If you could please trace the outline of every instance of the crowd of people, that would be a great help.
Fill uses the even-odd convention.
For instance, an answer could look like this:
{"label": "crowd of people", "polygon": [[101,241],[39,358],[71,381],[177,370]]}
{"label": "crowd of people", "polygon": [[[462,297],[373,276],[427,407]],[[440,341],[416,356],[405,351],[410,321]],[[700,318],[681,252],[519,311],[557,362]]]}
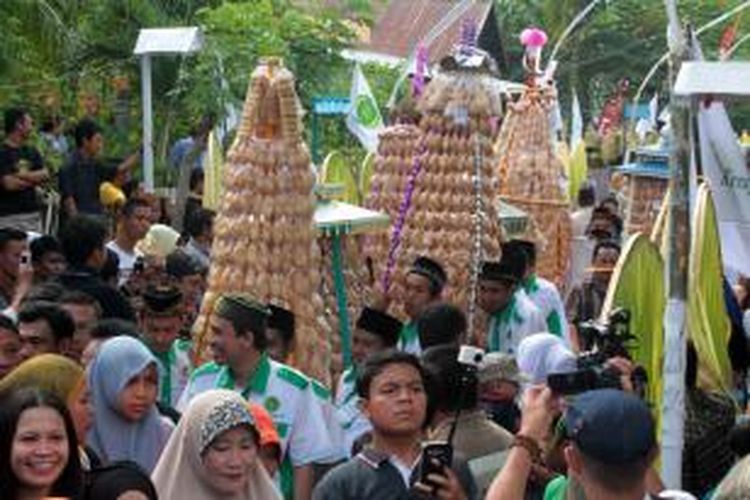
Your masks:
{"label": "crowd of people", "polygon": [[[329,388],[286,363],[296,346],[294,312],[255,300],[251,292],[221,295],[208,319],[210,361],[199,364],[193,348],[193,326],[198,315],[211,261],[213,212],[200,207],[200,165],[187,142],[174,154],[193,169],[180,232],[171,231],[163,205],[133,190],[114,212],[102,203],[99,187],[107,181],[125,187],[137,159],[134,155],[112,166],[101,163],[102,131],[91,119],[83,119],[74,129],[75,148],[56,176],[47,169],[43,155],[27,143],[34,124],[26,110],[12,109],[5,112],[5,140],[0,151],[0,480],[3,498],[163,499],[168,500],[225,498],[345,500],[427,498],[460,499],[535,499],[750,498],[746,455],[750,450],[750,425],[736,417],[737,398],[701,390],[697,383],[697,356],[689,349],[682,492],[666,492],[654,465],[658,448],[655,416],[633,383],[634,363],[619,355],[603,362],[616,376],[617,388],[599,388],[564,397],[550,388],[548,376],[577,370],[577,353],[589,347],[577,334],[577,324],[598,318],[620,249],[623,226],[616,197],[597,203],[593,186],[583,186],[574,212],[571,271],[565,291],[537,275],[535,243],[517,238],[504,243],[500,261],[483,263],[478,279],[478,305],[487,317],[487,332],[471,332],[464,312],[442,296],[451,282],[441,263],[426,255],[417,256],[404,277],[403,304],[380,296],[359,312],[351,340],[352,361]],[[43,234],[37,189],[56,181],[65,215],[57,234]],[[747,280],[741,280],[726,298],[744,350],[750,302]],[[152,254],[143,243],[174,233],[160,245],[169,251]],[[388,313],[389,309],[405,311],[406,323]],[[738,380],[746,367],[736,352]],[[487,354],[461,346],[482,346]]]}

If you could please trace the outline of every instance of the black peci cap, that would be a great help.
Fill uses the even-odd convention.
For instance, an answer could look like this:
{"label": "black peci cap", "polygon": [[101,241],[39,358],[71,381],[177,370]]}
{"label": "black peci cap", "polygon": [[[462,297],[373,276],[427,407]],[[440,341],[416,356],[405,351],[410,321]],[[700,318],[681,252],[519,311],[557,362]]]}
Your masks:
{"label": "black peci cap", "polygon": [[270,311],[270,316],[268,320],[268,328],[278,330],[293,335],[295,330],[295,317],[292,312],[284,308],[272,304],[268,304],[268,308]]}
{"label": "black peci cap", "polygon": [[395,346],[398,341],[403,324],[396,318],[388,314],[369,307],[364,307],[356,323],[356,327],[373,334],[383,339],[385,345],[390,346]]}
{"label": "black peci cap", "polygon": [[417,257],[409,270],[409,273],[414,273],[426,277],[436,289],[440,290],[444,287],[447,281],[447,274],[441,265],[436,261],[430,258],[423,256]]}

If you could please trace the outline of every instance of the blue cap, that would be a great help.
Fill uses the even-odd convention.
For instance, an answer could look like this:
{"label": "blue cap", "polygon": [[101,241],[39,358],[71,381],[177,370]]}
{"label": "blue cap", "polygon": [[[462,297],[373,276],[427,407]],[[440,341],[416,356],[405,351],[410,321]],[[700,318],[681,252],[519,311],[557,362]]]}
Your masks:
{"label": "blue cap", "polygon": [[654,420],[646,403],[634,395],[615,389],[600,389],[582,393],[573,400],[565,413],[565,423],[568,436],[585,455],[602,463],[612,465],[620,465],[633,463],[646,458],[656,444]]}

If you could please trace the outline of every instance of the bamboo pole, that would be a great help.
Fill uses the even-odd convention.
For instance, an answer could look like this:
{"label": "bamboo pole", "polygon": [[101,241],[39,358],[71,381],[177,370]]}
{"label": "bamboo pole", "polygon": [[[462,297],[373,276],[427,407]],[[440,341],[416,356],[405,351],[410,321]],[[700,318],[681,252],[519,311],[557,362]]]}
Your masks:
{"label": "bamboo pole", "polygon": [[[662,454],[662,479],[669,488],[680,488],[682,476],[682,463],[684,436],[684,405],[685,395],[684,376],[686,341],[686,318],[688,253],[690,247],[689,184],[691,151],[690,138],[690,103],[688,99],[676,97],[672,92],[670,100],[671,127],[674,139],[669,161],[670,169],[669,213],[667,222],[668,238],[668,252],[667,256],[668,276],[667,280],[668,300],[664,318],[665,354],[663,375],[664,385],[664,395],[662,399],[662,434],[661,438]],[[670,81],[673,83],[682,63],[690,58],[690,32],[686,37],[680,26],[675,0],[665,0],[670,26],[669,46],[670,50]]]}

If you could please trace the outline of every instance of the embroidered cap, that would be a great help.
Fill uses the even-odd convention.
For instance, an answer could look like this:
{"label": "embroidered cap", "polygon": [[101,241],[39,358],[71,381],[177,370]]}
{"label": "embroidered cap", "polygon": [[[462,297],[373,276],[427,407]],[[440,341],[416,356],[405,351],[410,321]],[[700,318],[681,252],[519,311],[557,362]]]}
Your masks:
{"label": "embroidered cap", "polygon": [[215,438],[224,432],[240,425],[249,425],[255,427],[255,421],[246,405],[235,399],[225,399],[213,407],[200,429],[199,444],[199,452],[202,454]]}
{"label": "embroidered cap", "polygon": [[227,294],[220,297],[214,309],[215,314],[232,322],[241,326],[240,330],[250,329],[254,332],[263,332],[265,331],[270,313],[267,307],[250,296],[246,294]]}
{"label": "embroidered cap", "polygon": [[485,355],[478,372],[478,378],[480,383],[485,383],[497,381],[506,381],[519,384],[527,380],[520,372],[514,356],[509,354],[497,352],[490,352]]}

